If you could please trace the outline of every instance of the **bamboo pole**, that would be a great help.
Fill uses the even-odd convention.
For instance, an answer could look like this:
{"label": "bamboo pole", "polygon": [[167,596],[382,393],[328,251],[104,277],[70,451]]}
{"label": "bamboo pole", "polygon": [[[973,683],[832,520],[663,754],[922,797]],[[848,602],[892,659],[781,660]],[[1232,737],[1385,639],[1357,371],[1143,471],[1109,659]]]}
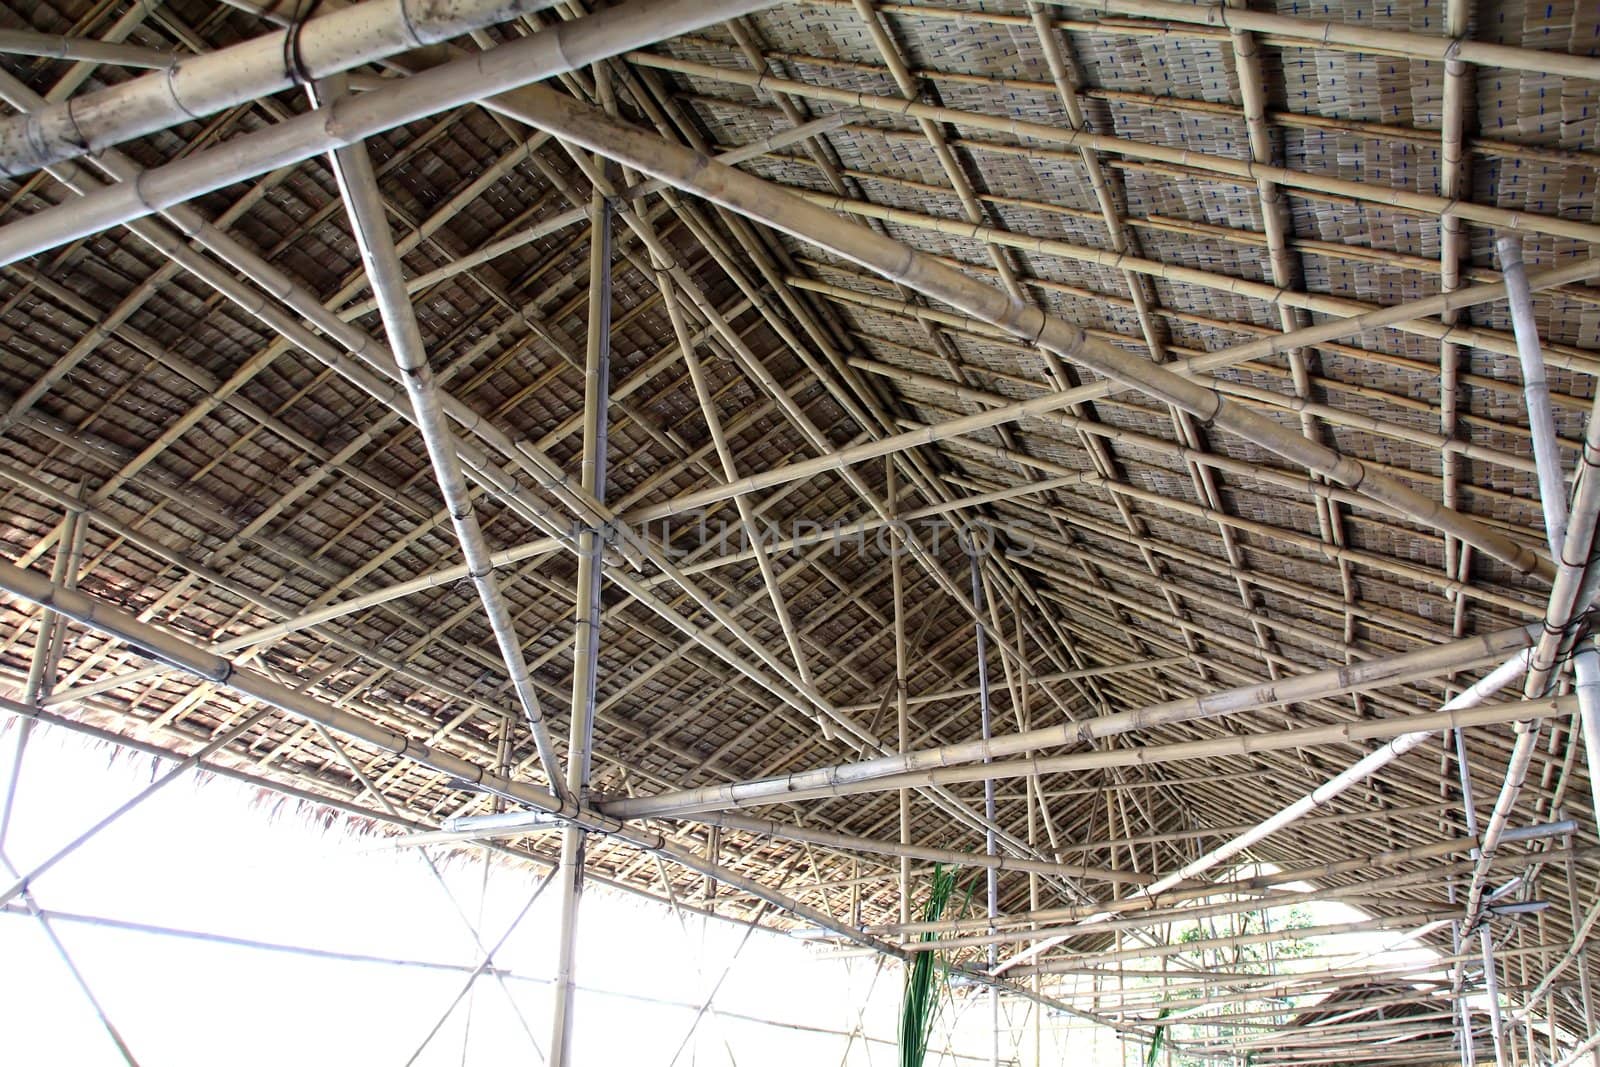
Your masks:
{"label": "bamboo pole", "polygon": [[[806,326],[816,344],[823,349],[834,368],[844,379],[849,380],[849,371],[833,348],[829,339],[816,329],[804,307],[792,298],[787,286],[781,285],[775,272],[765,266],[766,258],[759,247],[752,242],[748,226],[734,214],[724,211],[722,216],[763,274],[774,287],[785,304]],[[835,392],[835,398],[848,407],[856,418],[875,418],[887,425],[888,421],[880,410],[870,402],[871,393],[867,393],[869,410],[857,411],[851,400],[852,394]],[[937,499],[945,495],[913,452],[910,456],[913,476],[920,475],[925,492],[930,492]],[[775,329],[793,347],[802,361],[815,369],[804,348],[794,344],[785,330],[781,319],[770,319]],[[702,147],[693,125],[680,119],[680,126],[691,144]],[[746,38],[739,36],[738,24],[734,24],[736,38],[739,38],[741,46],[755,62],[759,59]],[[716,236],[698,228],[696,232],[709,247],[715,248],[718,243]],[[817,160],[827,174],[832,175],[836,172],[833,164],[819,155]],[[737,280],[739,272],[724,260],[723,267]],[[790,113],[791,121],[798,121],[798,113]],[[670,100],[663,98],[664,105],[671,109]],[[1008,658],[1005,662],[1009,671],[1011,665]],[[817,368],[816,372],[820,377],[824,372]],[[852,479],[852,485],[859,488],[859,484]],[[780,104],[785,103],[785,98],[780,96]],[[838,180],[834,179],[835,186],[839,187]],[[668,194],[669,204],[673,198]],[[1005,651],[1003,641],[1000,648]]]}
{"label": "bamboo pole", "polygon": [[[841,677],[846,678],[849,676],[845,675],[840,675],[836,677]],[[879,646],[880,648],[882,647],[880,646]]]}
{"label": "bamboo pole", "polygon": [[[1327,546],[1318,539],[1283,526],[1230,516],[1226,521],[1240,529],[1261,535],[1269,543],[1300,550],[1292,555],[1262,550],[1302,565],[1307,557],[1329,561],[1347,559],[1378,574],[1414,581],[1448,596],[1461,592],[1510,613],[1515,617],[1537,617],[1543,609],[1530,600],[1506,595],[1500,590],[1468,585],[1459,579],[1451,580],[1431,570],[1379,554],[1345,547]],[[1204,516],[1206,508],[1134,485],[1073,471],[1070,466],[1032,456],[1022,456],[988,445],[953,437],[947,447],[982,457],[994,467],[996,461],[1012,459],[1021,466],[1062,478],[1072,477],[1085,486],[1103,485],[1113,492],[1169,509],[1180,515]],[[1104,525],[1070,511],[1043,504],[1033,505],[1046,516],[1060,518],[1065,523],[1089,529]],[[1262,481],[1276,480],[1270,472],[1261,472]],[[1161,548],[1164,555],[1172,555],[1172,545]],[[988,488],[985,483],[974,483],[975,488]],[[1193,551],[1184,553],[1191,560],[1195,558]],[[1062,488],[1072,483],[1060,482]]]}
{"label": "bamboo pole", "polygon": [[[893,602],[896,726],[897,752],[903,756],[910,748],[910,722],[908,690],[908,654],[903,566],[900,553],[895,551],[890,554],[891,576],[891,593]],[[901,924],[911,922],[910,857],[901,858],[898,874],[899,916]],[[912,832],[910,791],[902,788],[897,796],[900,845],[911,845]],[[890,460],[885,463],[886,497],[898,514],[898,496],[895,464]]]}
{"label": "bamboo pole", "polygon": [[[499,239],[454,259],[443,266],[408,279],[407,291],[414,294],[472,270],[506,254],[555,234],[586,219],[587,208],[578,206]],[[833,115],[817,119],[796,128],[777,132],[760,140],[719,154],[716,158],[729,165],[737,165],[794,143],[841,127],[844,123],[844,115]],[[619,196],[633,200],[659,190],[661,183],[647,180],[623,190]],[[352,320],[373,309],[369,300],[340,307],[340,316]]]}
{"label": "bamboo pole", "polygon": [[[833,444],[784,391],[740,337],[714,309],[696,282],[676,263],[676,259],[650,227],[628,204],[617,202],[618,215],[640,237],[653,257],[662,264],[669,264],[668,274],[720,336],[743,370],[762,383],[796,427],[819,452],[831,452]],[[794,688],[777,694],[817,720],[827,738],[835,725],[865,747],[883,751],[884,744],[855,721],[842,714],[811,685],[776,660],[767,650],[756,643],[713,602],[698,596],[695,601],[754,652],[766,666]],[[901,540],[930,576],[960,603],[960,592],[914,538]],[[937,788],[932,791],[933,801],[963,820],[983,826],[982,816],[974,816],[957,798]],[[882,519],[888,512],[867,485],[854,473],[844,468],[842,477]],[[540,91],[530,87],[519,93],[515,107],[506,109],[524,121],[533,122]],[[609,190],[612,184],[580,153],[570,153],[598,189]],[[674,566],[657,552],[646,551],[649,559],[688,591],[693,591]],[[1025,847],[1010,834],[1000,834],[1009,847]],[[782,335],[786,332],[775,318],[769,320]],[[810,706],[792,701],[801,693]],[[617,581],[629,588],[631,581],[621,577]],[[804,349],[796,342],[790,345],[803,354]],[[667,621],[681,624],[674,616]]]}
{"label": "bamboo pole", "polygon": [[[1596,1016],[1587,948],[1579,950],[1577,961],[1580,990],[1581,1022],[1585,1031],[1594,1032]],[[1575,859],[1570,856],[1564,865],[1565,887],[1568,907],[1567,914],[1570,926],[1575,936],[1579,927],[1581,911],[1579,901],[1575,868]],[[1600,1051],[1591,1051],[1591,1067],[1600,1067]],[[1554,971],[1547,968],[1547,979]]]}
{"label": "bamboo pole", "polygon": [[[684,317],[684,310],[670,276],[663,263],[656,274],[670,322],[719,460],[724,479],[730,483],[739,479],[738,465],[728,440],[712,394]],[[802,680],[809,685],[815,684],[807,657],[803,651],[770,554],[765,548],[753,505],[745,495],[734,497],[734,502],[769,599],[795,666]]]}
{"label": "bamboo pole", "polygon": [[[1353,907],[1387,899],[1384,893],[1456,874],[1471,872],[1472,861],[1464,860],[1424,871],[1386,876],[1355,885],[1271,894],[1199,905],[1190,902],[1168,909],[1147,908],[1126,917],[1106,919],[1093,925],[1049,926],[978,933],[948,934],[939,941],[948,949],[988,946],[1052,939],[1058,945],[1074,937],[1092,936],[1100,932],[1144,930],[1173,923],[1239,914],[1315,901],[1348,901]],[[1269,972],[1261,977],[1266,981],[1283,981],[1284,975]],[[931,951],[932,942],[917,942],[925,946],[911,951]]]}
{"label": "bamboo pole", "polygon": [[[1259,406],[1279,408],[1362,429],[1447,452],[1485,460],[1510,469],[1532,473],[1536,466],[1530,457],[1473,442],[1454,439],[1364,413],[1353,412],[1237,382],[1218,382],[1218,389]],[[794,276],[789,283],[838,301],[886,313],[897,318],[926,319],[947,324],[948,328],[990,344],[1026,351],[1024,346],[1007,343],[1005,333],[971,320],[833,284]],[[851,365],[891,378],[920,383],[991,407],[1010,403],[1009,399],[945,378],[864,357],[853,357]],[[1307,375],[1305,381],[1338,392],[1381,400],[1393,407],[1432,410],[1430,405],[1382,391]],[[1113,427],[1099,427],[1080,416],[1054,412],[1046,420],[1101,436],[1158,439]],[[994,372],[993,378],[1013,381],[1036,392],[1041,386],[1027,379]],[[1091,330],[1090,335],[1114,342],[1132,340],[1111,331]],[[1176,455],[1201,463],[1206,457],[1204,451],[1182,448]],[[1177,356],[1208,359],[1207,353],[1171,345]],[[1318,495],[1319,500],[1360,497],[1333,489]],[[1283,374],[1252,360],[1241,364],[1256,372]],[[1567,438],[1554,442],[1569,451],[1577,451],[1582,445]],[[1205,465],[1225,468],[1237,460],[1213,458]],[[1524,435],[1517,429],[1506,428],[1506,433],[1519,437]],[[1170,455],[1174,450],[1171,442],[1162,440]],[[899,346],[910,354],[919,351]],[[1113,405],[1122,406],[1126,401],[1112,401]]]}
{"label": "bamboo pole", "polygon": [[[316,784],[327,792],[314,792],[247,772],[225,763],[202,758],[195,765],[208,773],[294,800],[321,806],[416,836],[428,826],[387,809],[363,807],[349,800],[352,790],[341,791],[334,783],[319,779]],[[62,718],[51,713],[30,708],[0,696],[0,709],[25,720],[29,720],[97,742],[173,762],[183,762],[184,753],[122,735],[76,720]],[[522,849],[479,840],[477,847],[542,870],[554,870],[550,858]],[[666,900],[631,883],[591,874],[591,880],[628,895],[657,904],[668,904]],[[694,914],[704,914],[691,905],[681,904],[682,908]],[[113,714],[113,707],[97,706],[95,710]],[[722,914],[716,918],[732,922],[743,922]]]}
{"label": "bamboo pole", "polygon": [[1592,809],[1600,824],[1600,656],[1591,640],[1581,640],[1573,656],[1575,683],[1574,688],[1580,703],[1580,727],[1584,743],[1590,785]]}
{"label": "bamboo pole", "polygon": [[[127,813],[193,769],[206,759],[243,736],[262,722],[271,713],[266,708],[245,716],[220,731],[203,746],[168,769],[148,785],[43,858],[32,862],[24,872],[13,872],[14,882],[0,890],[0,905],[4,905],[18,897],[30,899],[30,885],[41,876],[54,868]],[[77,596],[73,592],[58,586],[64,595]]]}
{"label": "bamboo pole", "polygon": [[[1134,959],[1159,958],[1188,951],[1318,937],[1336,936],[1342,934],[1391,930],[1422,922],[1445,920],[1462,915],[1461,909],[1435,909],[1416,913],[1392,915],[1373,918],[1223,937],[1205,938],[1172,944],[1158,944],[1074,955],[1067,963],[1080,963],[1085,959],[1093,959],[1105,964]],[[1045,961],[1008,968],[1002,962],[1002,968],[1013,973],[1015,977],[1053,973],[1059,961]],[[1287,989],[1260,990],[1252,996],[1258,1000],[1284,994]]]}
{"label": "bamboo pole", "polygon": [[[932,786],[944,786],[985,780],[985,776],[1020,777],[1119,767],[1154,766],[1172,762],[1269,753],[1322,745],[1349,744],[1367,740],[1386,740],[1410,733],[1515,722],[1518,716],[1553,717],[1571,713],[1577,707],[1575,697],[1558,698],[1416,714],[1397,718],[1235,735],[1197,741],[1160,744],[982,764],[958,766],[880,778],[867,782],[797,791],[780,797],[783,803]],[[610,801],[599,805],[606,814],[627,801]],[[748,806],[758,806],[779,801],[760,799],[748,802]],[[746,806],[738,802],[720,804],[716,810]],[[689,813],[674,810],[661,816],[678,817]],[[647,817],[630,814],[629,819]]]}
{"label": "bamboo pole", "polygon": [[[1001,228],[955,222],[924,211],[893,207],[802,190],[799,195],[820,206],[866,218],[891,221],[917,229],[1094,266],[1123,269],[1152,278],[1188,284],[1265,303],[1278,312],[1321,312],[1341,319],[1386,311],[1361,301],[1282,287],[1126,253],[1118,255],[1095,247],[1058,238],[1042,237]],[[1484,350],[1509,355],[1517,353],[1515,339],[1503,331],[1420,318],[1397,319],[1390,315],[1386,325],[1398,331],[1439,340],[1467,344]],[[1597,367],[1593,357],[1574,346],[1559,346],[1551,355],[1561,366],[1593,373]],[[1332,323],[1286,331],[1292,336],[1317,339]],[[1451,311],[1449,292],[1432,298]],[[1295,346],[1279,342],[1277,351],[1291,354]],[[1220,354],[1204,353],[1204,358],[1220,358]]]}
{"label": "bamboo pole", "polygon": [[[582,448],[580,481],[584,490],[603,503],[606,495],[612,294],[611,289],[611,206],[597,193],[590,204],[589,292]],[[589,782],[597,681],[603,545],[596,530],[588,527],[579,533],[571,711],[566,780],[567,790],[585,804]],[[549,1061],[552,1067],[565,1067],[572,1062],[577,936],[586,853],[586,834],[577,825],[568,825],[562,832],[560,867],[560,925]]]}
{"label": "bamboo pole", "polygon": [[365,145],[357,144],[333,152],[333,168],[350,215],[352,230],[377,301],[395,362],[471,577],[512,686],[531,731],[547,780],[558,795],[566,795],[553,745],[510,613],[494,576],[489,551],[474,510],[458,456],[458,446],[446,418],[417,320],[403,285],[403,270],[384,211],[375,173]]}
{"label": "bamboo pole", "polygon": [[[315,337],[273,309],[244,294],[236,281],[198,261],[183,244],[161,238],[135,224],[136,231],[307,351],[329,363],[363,389],[393,407],[393,393],[353,360],[344,360]],[[389,369],[373,357],[382,348],[326,310],[275,269],[200,222],[195,223],[195,236],[329,332],[381,373]],[[583,516],[598,522],[613,522],[613,514],[568,484],[551,461],[526,443],[515,444],[447,394],[443,401],[453,417],[506,455],[527,465],[526,469]],[[613,578],[633,595],[674,626],[800,711],[813,715],[813,705],[835,716],[828,704],[812,691],[805,699],[779,686],[734,655],[725,645],[650,598],[638,584],[624,577]],[[497,491],[507,503],[536,526],[558,533],[562,527],[544,508],[475,448],[468,452],[463,444],[461,454],[475,475]],[[652,561],[786,681],[805,687],[775,661],[719,605],[694,591],[671,561],[646,548]],[[621,544],[625,555],[633,548],[634,542],[625,538]],[[514,105],[502,101],[501,106],[513,111]]]}
{"label": "bamboo pole", "polygon": [[[1140,891],[1140,895],[1152,895],[1173,887],[1221,863],[1326,803],[1419,746],[1433,736],[1433,731],[1425,728],[1400,735],[1242,834],[1211,850]],[[1442,707],[1441,714],[1447,715],[1478,706],[1482,701],[1528,671],[1529,652],[1516,655]],[[1059,941],[1044,941],[1010,958],[1002,967],[1002,971],[1036,956]],[[1082,921],[1083,926],[1091,925],[1104,916],[1092,916]],[[1491,849],[1482,850],[1492,858]],[[1473,914],[1470,902],[1466,911]]]}
{"label": "bamboo pole", "polygon": [[[643,523],[704,507],[743,492],[755,491],[807,478],[914,447],[958,438],[1023,418],[1039,416],[1111,394],[1118,385],[1102,382],[1037,397],[837,450],[832,455],[788,464],[778,469],[744,477],[737,487],[723,486],[682,494],[667,502],[639,508],[628,516],[630,522]],[[1198,374],[1285,350],[1284,345],[1306,345],[1453,308],[1461,308],[1505,298],[1503,285],[1473,286],[1450,293],[1312,326],[1291,334],[1277,334],[1190,360],[1176,361],[1170,366],[1179,373]],[[1529,279],[1536,288],[1600,275],[1600,261],[1586,260]]]}
{"label": "bamboo pole", "polygon": [[[1050,18],[1044,4],[1035,2],[1026,17],[991,10],[957,9],[930,4],[881,3],[877,8],[887,14],[912,14],[924,19],[1019,27],[1041,24],[1035,11],[1044,11],[1044,25],[1054,32],[1103,32],[1123,36],[1147,35],[1222,42],[1231,32],[1182,25],[1107,19],[1097,22]],[[1293,111],[1268,110],[1264,116],[1271,125],[1290,129],[1342,133],[1376,141],[1408,143],[1429,149],[1442,146],[1442,130]],[[1077,88],[1083,99],[1239,121],[1244,113],[1238,103],[1135,90],[1094,87]],[[1509,158],[1556,165],[1598,166],[1600,155],[1585,151],[1462,135],[1464,151],[1490,158]],[[1011,91],[1048,96],[1056,91],[1055,82],[1038,79],[923,66],[912,70],[913,76],[923,81],[1004,92]],[[767,48],[763,53],[766,59],[858,74],[879,74],[883,68],[873,63]],[[684,35],[683,42],[708,51],[726,49],[726,44],[700,35]],[[846,9],[853,0],[804,0],[812,6]],[[1097,212],[1057,205],[1056,212],[1082,211],[1082,217],[1096,216]],[[1261,43],[1282,44],[1289,39],[1262,34]],[[1123,223],[1138,227],[1142,220],[1129,218]],[[1439,264],[1430,260],[1428,270],[1437,271]],[[843,169],[845,176],[860,176]]]}
{"label": "bamboo pole", "polygon": [[[980,853],[870,838],[776,820],[758,818],[727,812],[685,816],[686,821],[768,837],[890,857],[999,871],[1012,871],[1041,875],[1139,885],[1145,884],[1151,879],[1140,874],[1057,860],[1043,860],[1013,855]],[[899,928],[884,927],[883,933],[899,933]],[[917,925],[912,923],[906,928],[913,931]]]}
{"label": "bamboo pole", "polygon": [[[1189,658],[1182,656],[1165,656],[1113,664],[1036,674],[1028,671],[1017,681],[1021,688],[1046,686],[1058,683],[1105,677],[1121,674],[1157,670],[1186,663]],[[979,695],[977,686],[960,686],[951,688],[911,694],[906,698],[907,708],[958,700]],[[874,710],[880,705],[876,702],[840,705],[840,710],[847,712],[862,712]]]}
{"label": "bamboo pole", "polygon": [[0,32],[0,53],[32,56],[141,69],[166,70],[178,63],[179,56],[175,53],[137,46],[63,35],[42,33],[27,30],[7,29]]}
{"label": "bamboo pole", "polygon": [[[1101,903],[1036,909],[1006,914],[998,924],[1006,930],[1046,923],[1076,923],[1101,909],[1116,915],[1133,914],[1157,914],[1159,909],[1174,910],[1217,897],[1234,897],[1252,907],[1267,906],[1250,902],[1273,900],[1272,890],[1302,882],[1321,883],[1348,875],[1366,873],[1373,869],[1389,869],[1472,853],[1480,839],[1461,837],[1383,852],[1362,854],[1310,866],[1287,867],[1279,871],[1218,882],[1208,882]],[[989,924],[987,920],[973,917],[928,923],[888,924],[868,928],[874,932],[891,935],[982,932]],[[1154,881],[1153,876],[1142,876],[1136,883],[1147,885]],[[1558,832],[1561,824],[1554,824],[1550,832]],[[1367,892],[1366,888],[1358,887],[1350,892]],[[1315,824],[1314,817],[1301,825]],[[1095,847],[1111,847],[1109,841]]]}
{"label": "bamboo pole", "polygon": [[[979,685],[980,729],[983,742],[988,743],[992,735],[992,716],[990,704],[986,629],[980,617],[974,624]],[[971,578],[972,607],[975,615],[979,614],[981,602],[981,580],[976,543],[969,543],[963,547],[967,554]],[[991,1044],[991,1062],[994,1067],[999,1067],[999,1007],[998,990],[991,986],[989,994]],[[986,869],[986,916],[992,925],[999,913],[998,892],[998,871],[992,866]],[[996,817],[995,783],[991,777],[983,783],[985,820],[992,825]],[[985,836],[985,854],[992,857],[997,852],[995,835],[990,829]],[[990,945],[987,954],[987,965],[992,972],[998,960],[998,946]],[[907,945],[908,950],[924,942],[913,942]]]}
{"label": "bamboo pole", "polygon": [[[1522,353],[1531,420],[1546,426],[1535,428],[1535,449],[1539,464],[1547,533],[1552,555],[1560,561],[1539,640],[1529,657],[1524,693],[1543,693],[1551,680],[1567,630],[1588,606],[1599,575],[1589,575],[1589,556],[1600,514],[1600,464],[1590,462],[1590,448],[1600,449],[1600,405],[1591,413],[1586,432],[1586,444],[1569,512],[1565,505],[1565,488],[1551,442],[1553,431],[1547,397],[1542,391],[1543,367],[1515,240],[1500,244]],[[1538,738],[1538,723],[1520,721],[1516,726],[1516,739],[1484,836],[1477,869],[1472,874],[1465,901],[1468,929],[1477,922],[1485,902],[1487,870],[1524,784]],[[1486,927],[1483,936],[1486,971],[1493,971],[1492,948]],[[1497,1047],[1497,1058],[1503,1060],[1503,1048]]]}
{"label": "bamboo pole", "polygon": [[[1466,111],[1473,92],[1466,64],[1457,59],[1446,62],[1440,140],[1442,162],[1439,174],[1439,195],[1454,199],[1470,188],[1470,177],[1463,163],[1462,144]],[[1459,419],[1457,392],[1461,369],[1461,348],[1451,340],[1440,341],[1440,433],[1454,439]],[[1461,220],[1453,216],[1440,216],[1440,287],[1445,293],[1460,287],[1463,262],[1469,259],[1466,232]],[[1464,38],[1470,29],[1470,5],[1464,0],[1446,0],[1444,33],[1451,38]],[[1441,452],[1441,472],[1444,501],[1451,505],[1460,498],[1459,464],[1453,454]],[[1470,567],[1470,547],[1447,537],[1444,567],[1446,575],[1465,574]],[[1469,1016],[1463,1007],[1462,1067],[1473,1067]],[[1466,620],[1466,603],[1457,599],[1453,631],[1462,633]],[[1440,318],[1447,327],[1456,326],[1461,313],[1449,312]]]}
{"label": "bamboo pole", "polygon": [[[42,609],[40,613],[22,696],[23,704],[37,708],[55,683],[53,664],[60,644],[64,638],[63,621],[52,609]],[[81,510],[68,510],[60,523],[50,583],[67,588],[76,588],[79,560],[86,533],[86,520]],[[3,798],[0,802],[0,857],[4,857],[25,757],[33,727],[32,719],[24,719],[17,730],[13,742],[12,758]]]}

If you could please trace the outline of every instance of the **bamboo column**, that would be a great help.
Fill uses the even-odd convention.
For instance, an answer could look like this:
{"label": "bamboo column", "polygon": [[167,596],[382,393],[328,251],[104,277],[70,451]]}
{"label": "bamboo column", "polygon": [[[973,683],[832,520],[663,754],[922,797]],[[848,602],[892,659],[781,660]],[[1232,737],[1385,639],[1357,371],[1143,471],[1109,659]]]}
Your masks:
{"label": "bamboo column", "polygon": [[[59,657],[61,644],[64,639],[64,620],[53,610],[46,608],[41,610],[23,693],[23,703],[30,707],[38,707],[54,685],[54,663]],[[70,589],[76,587],[78,564],[87,531],[87,522],[80,510],[68,510],[59,526],[51,578],[52,584]],[[13,743],[12,759],[3,799],[0,803],[0,855],[4,855],[25,756],[34,721],[25,717],[18,725]]]}
{"label": "bamboo column", "polygon": [[[890,558],[893,607],[897,752],[903,756],[910,747],[910,729],[908,691],[908,657],[904,579],[901,553],[897,545],[891,547]],[[908,856],[900,860],[898,880],[900,922],[909,923],[911,914],[911,862]],[[897,795],[900,844],[909,846],[911,842],[911,791],[902,788]],[[899,499],[895,463],[890,459],[885,461],[886,499],[897,517]]]}
{"label": "bamboo column", "polygon": [[[980,726],[982,739],[986,744],[991,740],[992,723],[987,656],[986,630],[980,615],[975,622],[976,661],[980,694]],[[976,542],[969,542],[964,546],[967,551],[971,576],[971,595],[974,615],[979,616],[981,603],[981,581]],[[992,986],[989,991],[991,1042],[991,1062],[994,1067],[999,1067],[999,1004],[998,989]],[[992,926],[998,915],[998,871],[991,866],[986,872],[986,914]],[[992,827],[996,819],[995,783],[992,778],[984,781],[984,813],[986,822]],[[985,834],[985,854],[992,856],[996,854],[996,838],[991,828]],[[989,970],[993,971],[998,960],[998,947],[992,943],[987,950]]]}
{"label": "bamboo column", "polygon": [[[581,473],[582,488],[602,503],[606,497],[611,315],[611,205],[596,192],[590,204],[591,232],[590,273]],[[566,776],[567,790],[581,803],[586,803],[592,753],[592,736],[595,711],[601,604],[602,542],[597,530],[585,527],[579,534],[571,719]],[[560,927],[549,1067],[568,1067],[572,1061],[572,1050],[577,932],[584,871],[586,833],[576,825],[568,825],[562,832],[560,867]]]}

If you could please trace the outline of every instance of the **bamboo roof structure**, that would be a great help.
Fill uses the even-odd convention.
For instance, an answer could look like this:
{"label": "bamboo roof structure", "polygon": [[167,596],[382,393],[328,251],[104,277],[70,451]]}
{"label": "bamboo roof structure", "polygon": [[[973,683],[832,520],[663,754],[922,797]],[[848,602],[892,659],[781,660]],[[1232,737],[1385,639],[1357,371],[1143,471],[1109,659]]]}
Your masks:
{"label": "bamboo roof structure", "polygon": [[[934,862],[990,871],[994,913],[940,930],[969,978],[1150,1039],[1161,1004],[1073,999],[1069,975],[1164,958],[1159,924],[1291,898],[1345,902],[1452,959],[1445,986],[1333,969],[1282,997],[1330,996],[1314,1017],[1274,1016],[1288,1034],[1373,998],[1423,1021],[1370,1063],[1457,1061],[1459,1009],[1494,979],[1503,1004],[1464,1011],[1478,1054],[1563,1060],[1596,1030],[1588,943],[1600,914],[1594,759],[1583,730],[1595,573],[1588,572],[1599,494],[1600,4],[1496,0],[1173,3],[1168,0],[809,0],[405,3],[400,0],[58,0],[0,6],[0,598],[0,686],[10,715],[160,752],[425,840],[486,842],[503,858],[558,870],[569,918],[585,877],[730,917],[908,955],[915,891]],[[1202,998],[1249,1005],[1253,987],[1211,985]],[[1194,1054],[1244,1055],[1245,1035]]]}

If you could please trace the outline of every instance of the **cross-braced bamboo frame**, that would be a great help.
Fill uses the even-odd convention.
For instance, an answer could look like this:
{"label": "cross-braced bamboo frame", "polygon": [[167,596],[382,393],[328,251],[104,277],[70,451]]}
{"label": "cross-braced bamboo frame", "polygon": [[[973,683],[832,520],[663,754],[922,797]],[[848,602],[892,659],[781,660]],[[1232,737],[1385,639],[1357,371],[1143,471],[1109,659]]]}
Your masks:
{"label": "cross-braced bamboo frame", "polygon": [[[83,10],[80,24],[0,30],[0,171],[6,178],[0,320],[9,332],[0,414],[11,623],[0,644],[24,738],[32,723],[161,735],[200,763],[413,829],[557,866],[563,932],[550,1059],[569,1063],[580,888],[593,877],[754,920],[808,924],[891,956],[905,956],[917,866],[938,861],[988,869],[991,915],[949,931],[969,979],[1147,1041],[1167,999],[1237,1028],[1182,1044],[1193,1055],[1346,1062],[1357,1022],[1389,1059],[1568,1059],[1591,1052],[1592,851],[1600,664],[1586,639],[1600,456],[1590,337],[1600,225],[1517,197],[1520,166],[1588,191],[1600,161],[1590,145],[1485,135],[1482,71],[1581,92],[1600,72],[1575,22],[1568,47],[1534,48],[1475,36],[1471,5],[1452,0],[1429,31],[1165,0],[1021,1],[1008,10],[850,0],[636,0],[592,14],[577,2],[448,4],[233,2],[222,12],[146,2]],[[1227,978],[1173,965],[1163,925],[1296,901],[1357,901],[1372,917],[1323,931],[1396,929],[1446,954],[1423,978],[1379,961]],[[1302,54],[1355,68],[1379,55],[1438,91],[1436,123],[1358,118],[1371,87],[1351,83],[1348,109],[1287,107],[1276,79]],[[1439,157],[1427,182],[1319,165],[1311,139]],[[1118,55],[1215,58],[1202,94],[1110,74]],[[1346,1007],[1247,1029],[1264,997],[1345,999]],[[1542,912],[1495,893],[1514,874]],[[1270,931],[1218,938],[1219,948],[1282,941]],[[813,877],[795,890],[777,876],[803,857]],[[1319,235],[1354,219],[1369,226],[1361,241]],[[1136,960],[1162,961],[1152,982],[1126,984]],[[1229,215],[1174,209],[1184,193]],[[1399,1004],[1380,1034],[1364,1013]],[[1487,984],[1487,1022],[1466,1005]]]}

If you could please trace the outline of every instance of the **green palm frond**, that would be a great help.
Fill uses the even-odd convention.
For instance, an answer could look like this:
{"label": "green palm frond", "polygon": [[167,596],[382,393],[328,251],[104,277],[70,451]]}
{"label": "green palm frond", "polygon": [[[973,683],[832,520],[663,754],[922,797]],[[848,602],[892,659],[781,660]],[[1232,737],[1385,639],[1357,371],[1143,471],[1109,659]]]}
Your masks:
{"label": "green palm frond", "polygon": [[[900,1067],[922,1067],[925,1061],[932,1030],[943,995],[947,990],[948,963],[936,951],[922,951],[914,954],[908,967],[899,1030]],[[956,891],[955,871],[936,865],[930,893],[921,913],[921,921],[931,923],[943,918]],[[930,931],[922,933],[918,940],[925,943],[938,940],[938,934]],[[973,884],[969,879],[966,900],[970,902]],[[965,911],[965,903],[957,911]]]}
{"label": "green palm frond", "polygon": [[[1155,1067],[1165,1044],[1166,1025],[1157,1025],[1154,1031],[1153,1036],[1145,1057],[1145,1067]],[[1163,1008],[1158,1015],[1158,1021],[1167,1017],[1171,1009]]]}

